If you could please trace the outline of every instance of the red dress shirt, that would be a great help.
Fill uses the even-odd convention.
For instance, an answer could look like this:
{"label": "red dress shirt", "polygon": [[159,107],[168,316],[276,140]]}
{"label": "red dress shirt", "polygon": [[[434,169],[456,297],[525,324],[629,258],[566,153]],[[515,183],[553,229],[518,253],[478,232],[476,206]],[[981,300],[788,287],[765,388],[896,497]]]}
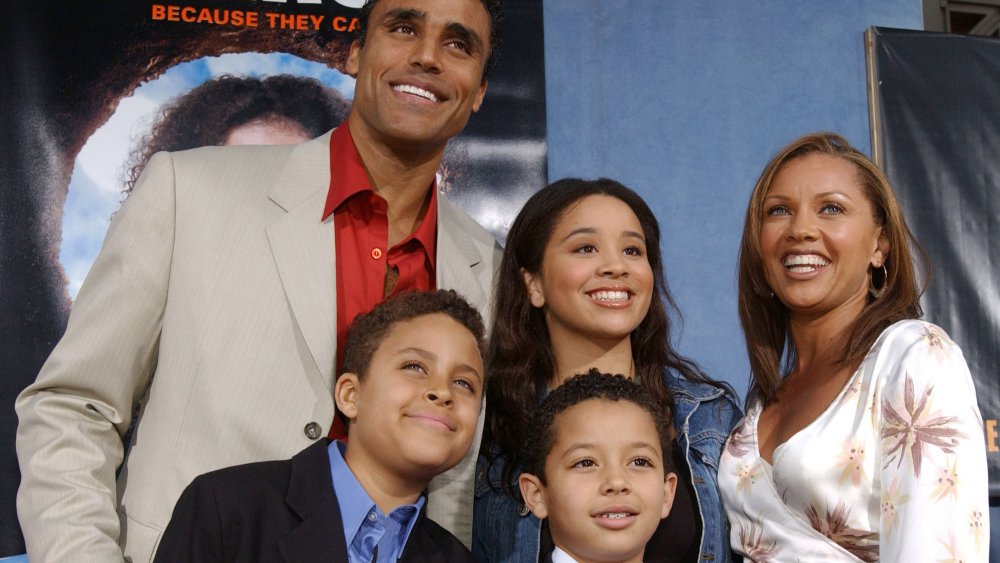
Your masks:
{"label": "red dress shirt", "polygon": [[[347,329],[357,315],[369,311],[386,297],[386,268],[394,268],[399,274],[389,296],[408,290],[431,290],[435,288],[436,213],[436,180],[431,184],[427,211],[414,232],[388,250],[388,202],[372,190],[367,172],[350,134],[349,122],[345,121],[331,134],[330,147],[331,181],[323,216],[324,221],[333,213],[335,230],[337,321],[337,360],[336,373],[340,372]],[[342,438],[343,427],[337,419],[331,429],[330,438]]]}

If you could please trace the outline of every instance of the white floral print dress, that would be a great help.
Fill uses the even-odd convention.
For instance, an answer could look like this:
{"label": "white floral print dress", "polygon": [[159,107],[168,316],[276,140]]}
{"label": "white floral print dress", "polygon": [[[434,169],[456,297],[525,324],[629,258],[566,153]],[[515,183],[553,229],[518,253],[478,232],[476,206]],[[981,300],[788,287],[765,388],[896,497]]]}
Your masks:
{"label": "white floral print dress", "polygon": [[989,536],[987,474],[983,427],[973,383],[961,351],[938,326],[917,320],[900,321],[884,331],[838,396],[817,419],[775,449],[770,465],[760,456],[756,437],[760,406],[752,407],[730,436],[720,462],[719,487],[731,526],[732,548],[754,562],[808,561],[963,562],[987,561]]}

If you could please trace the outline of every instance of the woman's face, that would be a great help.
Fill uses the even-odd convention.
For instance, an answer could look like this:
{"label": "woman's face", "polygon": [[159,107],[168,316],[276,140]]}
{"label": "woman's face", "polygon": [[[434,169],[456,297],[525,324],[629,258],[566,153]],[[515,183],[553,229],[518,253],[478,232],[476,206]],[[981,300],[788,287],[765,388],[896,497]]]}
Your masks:
{"label": "woman's face", "polygon": [[301,125],[289,119],[281,118],[272,118],[268,119],[258,119],[236,127],[230,130],[223,142],[223,146],[240,145],[272,145],[295,144],[306,142],[311,138]]}
{"label": "woman's face", "polygon": [[869,283],[868,268],[882,266],[889,250],[888,243],[875,219],[872,205],[863,190],[855,165],[843,159],[821,154],[811,154],[788,161],[778,172],[764,199],[760,244],[766,278],[773,292],[795,315],[819,316],[832,311],[840,311],[855,316],[864,308]]}
{"label": "woman's face", "polygon": [[612,343],[627,338],[646,316],[653,293],[653,273],[648,260],[645,236],[638,219],[629,206],[617,198],[599,195],[585,197],[568,207],[556,224],[545,247],[540,272],[533,274],[522,270],[532,305],[543,309],[550,337],[555,342],[564,342],[579,338]]}

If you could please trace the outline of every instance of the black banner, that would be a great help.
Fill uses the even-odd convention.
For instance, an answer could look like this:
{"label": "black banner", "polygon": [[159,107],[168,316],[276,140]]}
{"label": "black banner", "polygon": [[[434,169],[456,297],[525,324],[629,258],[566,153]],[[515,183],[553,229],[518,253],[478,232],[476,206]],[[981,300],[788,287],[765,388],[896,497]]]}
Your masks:
{"label": "black banner", "polygon": [[933,263],[932,282],[922,302],[927,319],[943,327],[962,348],[976,383],[978,399],[984,422],[992,497],[1000,497],[1000,442],[997,421],[1000,416],[1000,298],[1000,112],[1000,39],[871,27],[867,35],[871,95],[874,157],[889,177],[901,201],[910,227]]}

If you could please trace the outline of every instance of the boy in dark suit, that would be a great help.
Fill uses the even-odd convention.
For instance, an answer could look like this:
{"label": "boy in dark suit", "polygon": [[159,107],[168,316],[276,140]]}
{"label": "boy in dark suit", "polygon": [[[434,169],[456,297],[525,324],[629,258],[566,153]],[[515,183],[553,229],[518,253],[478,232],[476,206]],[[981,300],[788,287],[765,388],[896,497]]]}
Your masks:
{"label": "boy in dark suit", "polygon": [[156,561],[184,561],[397,562],[473,561],[470,553],[454,536],[423,515],[428,481],[462,461],[471,444],[477,427],[485,380],[483,367],[484,329],[479,312],[451,290],[426,293],[406,293],[387,300],[368,313],[358,316],[349,330],[342,372],[333,388],[337,408],[349,421],[349,443],[322,440],[288,460],[254,463],[210,472],[195,479],[181,495],[157,551]]}
{"label": "boy in dark suit", "polygon": [[641,387],[620,375],[611,376],[592,369],[588,373],[571,378],[550,393],[528,420],[524,471],[519,478],[519,486],[526,505],[538,519],[546,519],[555,549],[551,555],[543,554],[545,563],[577,563],[606,562],[641,563],[647,543],[672,505],[676,481],[671,460],[666,410]]}

